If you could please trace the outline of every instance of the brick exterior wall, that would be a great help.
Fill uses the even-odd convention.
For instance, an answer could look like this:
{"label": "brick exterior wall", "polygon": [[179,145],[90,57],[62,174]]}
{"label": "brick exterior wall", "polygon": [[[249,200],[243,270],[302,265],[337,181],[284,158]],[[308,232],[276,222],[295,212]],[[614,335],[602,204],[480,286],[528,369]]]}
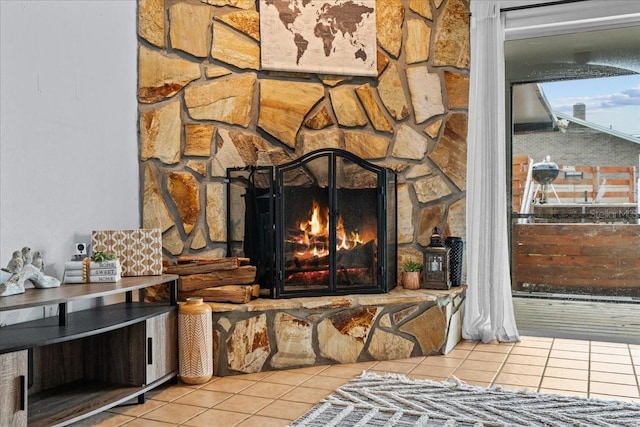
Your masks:
{"label": "brick exterior wall", "polygon": [[568,130],[564,133],[557,131],[545,131],[521,133],[513,135],[513,155],[528,154],[536,162],[543,161],[547,155],[551,156],[551,160],[559,165],[589,165],[612,166],[637,166],[639,161],[640,145],[593,129],[570,123]]}

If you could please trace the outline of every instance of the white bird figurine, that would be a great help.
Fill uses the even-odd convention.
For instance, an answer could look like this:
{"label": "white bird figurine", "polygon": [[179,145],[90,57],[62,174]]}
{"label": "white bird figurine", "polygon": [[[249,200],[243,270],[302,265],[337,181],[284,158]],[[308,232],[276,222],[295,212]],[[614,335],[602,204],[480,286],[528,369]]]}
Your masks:
{"label": "white bird figurine", "polygon": [[40,251],[36,251],[33,256],[32,263],[32,265],[39,269],[42,272],[44,272],[45,263],[44,262],[42,254]]}
{"label": "white bird figurine", "polygon": [[24,265],[30,264],[32,261],[32,255],[31,248],[27,247],[23,247],[22,250],[22,256],[24,263]]}
{"label": "white bird figurine", "polygon": [[24,264],[24,262],[21,251],[14,251],[12,257],[9,261],[7,265],[6,270],[7,270],[12,273],[18,273],[22,268]]}

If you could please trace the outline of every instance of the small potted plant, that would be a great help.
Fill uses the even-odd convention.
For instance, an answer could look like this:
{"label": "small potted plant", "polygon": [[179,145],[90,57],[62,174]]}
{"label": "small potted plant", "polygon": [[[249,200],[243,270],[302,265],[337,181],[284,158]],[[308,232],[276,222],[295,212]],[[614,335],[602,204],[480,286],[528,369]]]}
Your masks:
{"label": "small potted plant", "polygon": [[418,262],[412,261],[411,260],[405,262],[403,266],[403,270],[402,286],[406,289],[420,289],[420,282],[421,272],[423,268],[423,264]]}

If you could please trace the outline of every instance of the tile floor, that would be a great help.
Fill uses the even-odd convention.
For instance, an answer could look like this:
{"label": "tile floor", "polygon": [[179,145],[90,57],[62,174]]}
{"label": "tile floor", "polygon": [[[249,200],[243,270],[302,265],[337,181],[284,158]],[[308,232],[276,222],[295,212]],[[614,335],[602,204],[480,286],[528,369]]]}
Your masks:
{"label": "tile floor", "polygon": [[484,386],[496,384],[515,389],[528,389],[542,392],[634,401],[640,402],[640,345],[534,337],[524,336],[519,343],[485,344],[463,341],[449,354],[442,356],[419,357],[393,361],[368,362],[345,365],[321,366],[283,371],[275,371],[226,377],[215,377],[206,384],[195,386],[180,384],[163,386],[149,393],[144,405],[133,404],[117,407],[77,423],[73,426],[117,426],[124,425],[128,427],[205,426],[223,427],[228,426],[286,426],[338,387],[365,370],[380,373],[390,372],[404,374],[411,378],[441,380],[454,376],[468,383]]}

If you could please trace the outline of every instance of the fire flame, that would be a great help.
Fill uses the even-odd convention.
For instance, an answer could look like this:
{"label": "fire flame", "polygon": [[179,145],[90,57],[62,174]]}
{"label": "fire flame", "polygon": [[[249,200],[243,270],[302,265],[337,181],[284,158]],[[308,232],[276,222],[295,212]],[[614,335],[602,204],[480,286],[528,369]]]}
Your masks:
{"label": "fire flame", "polygon": [[[328,231],[329,216],[329,212],[328,208],[321,208],[318,202],[314,200],[310,212],[310,216],[309,220],[303,220],[299,224],[300,235],[296,238],[296,242],[301,250],[297,251],[298,256],[312,256],[316,257],[328,255],[329,229]],[[339,215],[336,226],[336,250],[347,250],[352,249],[363,242],[357,230],[347,232],[345,228],[343,218]]]}

